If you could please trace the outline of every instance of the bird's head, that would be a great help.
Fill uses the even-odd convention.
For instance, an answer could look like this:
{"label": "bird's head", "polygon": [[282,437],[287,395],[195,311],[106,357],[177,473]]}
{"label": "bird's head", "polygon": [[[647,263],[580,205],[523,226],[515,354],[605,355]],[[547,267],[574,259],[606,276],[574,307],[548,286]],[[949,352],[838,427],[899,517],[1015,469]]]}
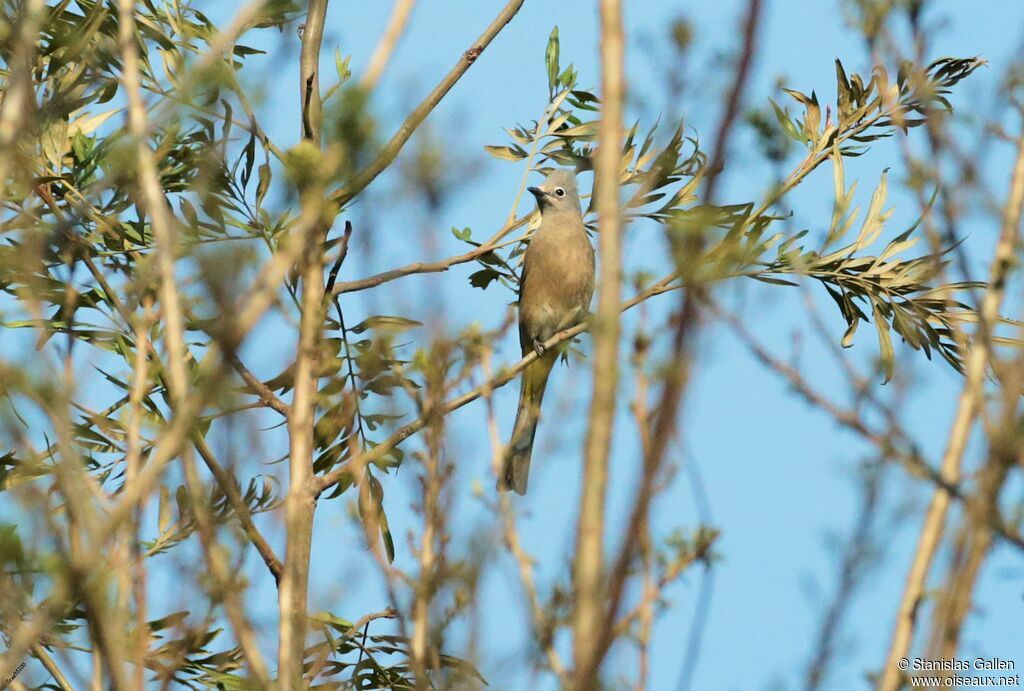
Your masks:
{"label": "bird's head", "polygon": [[528,191],[533,194],[542,213],[562,211],[571,211],[578,214],[580,209],[579,195],[574,172],[566,169],[557,169],[549,173],[541,185],[534,187],[529,187]]}

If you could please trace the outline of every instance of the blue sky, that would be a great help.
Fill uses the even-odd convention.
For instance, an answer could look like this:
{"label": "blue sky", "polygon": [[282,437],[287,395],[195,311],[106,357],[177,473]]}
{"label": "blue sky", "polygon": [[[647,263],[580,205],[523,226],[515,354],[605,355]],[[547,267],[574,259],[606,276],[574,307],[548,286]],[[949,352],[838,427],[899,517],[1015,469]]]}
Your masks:
{"label": "blue sky", "polygon": [[[794,396],[780,380],[754,361],[729,330],[712,326],[702,337],[673,462],[681,466],[679,478],[657,503],[655,527],[659,536],[706,521],[686,477],[697,468],[713,525],[722,530],[700,655],[691,690],[799,689],[823,607],[835,588],[837,554],[829,542],[850,532],[857,513],[856,468],[871,450]],[[548,97],[543,59],[548,33],[558,24],[563,63],[574,62],[584,86],[599,84],[596,3],[529,1],[435,111],[394,168],[375,182],[351,212],[357,231],[341,280],[357,278],[427,256],[438,259],[465,250],[447,229],[470,226],[476,238],[489,236],[506,219],[522,169],[486,156],[483,145],[506,143],[503,129],[538,117]],[[696,3],[628,0],[626,6],[631,113],[647,126],[661,113],[679,113],[705,143],[711,139],[727,74],[720,57],[737,42],[739,2]],[[473,495],[475,485],[492,493],[488,442],[480,403],[451,416],[448,453],[456,468],[452,551],[466,558],[488,543],[499,553],[485,577],[480,668],[493,689],[534,688],[525,660],[528,629],[513,565],[486,530],[488,512]],[[564,577],[573,546],[583,426],[589,399],[588,364],[556,369],[540,429],[529,496],[520,500],[524,544],[538,558],[541,589]],[[840,3],[769,1],[747,105],[760,107],[777,94],[776,80],[829,101],[834,97],[834,58],[840,58],[849,72],[870,69],[862,43],[846,24]],[[865,688],[864,674],[879,669],[928,491],[891,468],[884,485],[884,561],[859,590],[843,631],[828,689]],[[373,99],[382,134],[388,135],[450,67],[503,4],[492,0],[422,1]],[[953,105],[983,110],[1024,37],[1024,3],[1001,2],[980,8],[951,0],[934,3],[927,16],[937,24],[932,57],[981,55],[991,62],[955,91]],[[347,498],[321,504],[316,528],[311,606],[353,619],[386,606],[374,564],[353,527]],[[350,324],[371,313],[419,315],[426,306],[453,330],[474,322],[493,329],[503,320],[510,293],[469,288],[467,277],[476,267],[466,265],[441,274],[414,276],[351,297],[345,315]],[[826,392],[842,397],[841,376],[821,343],[808,333],[799,291],[747,282],[722,286],[720,295],[783,360],[802,337],[802,371]],[[975,615],[964,636],[963,653],[1024,660],[1022,568],[1009,551],[999,547],[984,574]],[[273,54],[253,59],[249,84],[265,92],[256,105],[264,126],[282,149],[298,139],[296,35],[265,33],[258,43]],[[941,452],[960,380],[945,365],[904,348],[899,367],[914,374],[904,410],[908,427],[933,463]],[[675,689],[701,587],[699,570],[669,591],[671,605],[655,628],[650,689]],[[390,3],[331,3],[322,65],[332,75],[334,47],[351,56],[353,72],[359,76],[386,21]],[[450,202],[430,215],[403,189],[402,168],[423,136],[439,143],[455,167]],[[891,235],[917,218],[915,202],[894,183],[902,176],[896,142],[890,140],[848,164],[847,180],[860,179],[858,204],[864,205],[883,168],[893,167]],[[718,195],[721,202],[755,201],[771,182],[771,169],[754,151],[750,132],[740,130]],[[681,15],[692,21],[696,40],[686,69],[690,86],[677,103],[664,102],[668,23]],[[633,486],[639,457],[626,406],[621,404],[613,452],[612,513],[620,518]],[[401,566],[409,565],[406,533],[414,527],[415,471],[408,467],[383,480]],[[831,173],[823,168],[793,196],[791,229],[826,227],[832,206]],[[269,375],[293,346],[292,335],[269,322],[251,339],[248,356]],[[665,267],[660,229],[638,224],[627,231],[627,268]],[[253,555],[250,606],[258,623],[276,625],[276,596],[272,582]],[[170,571],[154,585],[156,611],[187,607],[189,598]],[[969,222],[968,250],[980,257],[992,247],[997,226],[976,213]],[[1008,176],[1005,152],[995,152],[986,171],[1000,199]],[[502,435],[511,431],[516,386],[496,395]],[[872,330],[863,327],[851,355],[868,364],[877,352]],[[634,674],[633,654],[618,651],[606,666],[609,674]],[[830,303],[819,302],[837,343],[844,326]],[[675,297],[652,300],[647,316],[657,325]],[[511,336],[502,343],[499,362],[518,359],[518,345]],[[238,4],[217,2],[209,12],[220,21]],[[461,627],[450,640],[455,655],[471,634]],[[266,518],[263,525],[283,555],[279,528]],[[246,474],[280,469],[245,466]],[[275,645],[268,637],[264,648],[272,659]]]}
{"label": "blue sky", "polygon": [[[791,395],[786,386],[755,362],[727,329],[713,328],[704,334],[674,460],[698,467],[714,524],[722,531],[699,663],[690,689],[799,689],[823,607],[835,589],[837,553],[830,543],[849,534],[859,505],[855,469],[871,450]],[[402,193],[401,166],[377,180],[354,211],[356,252],[346,263],[343,278],[355,278],[425,256],[443,257],[461,250],[447,228],[471,226],[476,237],[486,237],[503,222],[522,171],[518,166],[488,158],[481,147],[506,142],[500,128],[537,118],[546,100],[543,52],[552,25],[560,26],[562,64],[573,61],[584,85],[599,83],[597,14],[592,2],[529,2],[429,119],[422,134],[440,143],[456,167],[453,201],[431,218]],[[660,113],[678,112],[707,143],[716,122],[719,97],[728,76],[720,57],[736,43],[738,3],[673,3],[637,0],[625,3],[629,40],[627,56],[633,115],[647,125]],[[564,575],[573,543],[582,428],[589,394],[585,365],[555,373],[539,438],[530,493],[524,501],[524,541],[539,560],[538,579],[543,586]],[[834,99],[834,58],[841,58],[848,71],[867,71],[871,62],[837,2],[769,2],[747,105],[764,107],[781,77],[788,86]],[[890,468],[884,484],[884,561],[857,593],[826,689],[858,688],[881,664],[928,490]],[[392,130],[487,24],[500,2],[422,2],[373,102],[384,134]],[[926,15],[936,26],[932,57],[982,55],[992,63],[958,88],[952,103],[970,107],[991,103],[997,81],[1021,44],[1024,4],[996,3],[981,11],[960,2],[939,2]],[[493,288],[482,294],[466,283],[471,266],[441,274],[409,278],[352,298],[348,310],[416,315],[429,302],[453,324],[498,325],[511,296]],[[323,505],[318,519],[316,549],[339,556],[316,561],[317,606],[351,617],[384,606],[382,594],[365,585],[375,574],[343,507]],[[520,646],[528,637],[519,589],[510,560],[503,556],[486,579],[482,670],[494,689],[531,687]],[[1021,570],[1007,551],[998,548],[979,589],[979,609],[964,638],[964,654],[1020,656]],[[490,491],[489,452],[479,404],[452,415],[449,454],[457,469],[453,550],[464,555],[484,513],[471,492],[475,483]],[[909,428],[931,460],[940,455],[960,379],[943,364],[901,351],[901,368],[914,373],[905,409]],[[808,331],[798,291],[747,283],[723,286],[720,296],[741,313],[757,336],[785,360],[798,333]],[[672,606],[656,626],[651,689],[675,689],[701,586],[697,571],[670,591]],[[332,5],[325,42],[325,68],[337,45],[359,75],[387,18],[388,2],[352,8],[342,3]],[[724,203],[756,200],[770,182],[771,169],[754,153],[750,133],[740,131],[719,197]],[[665,103],[663,79],[669,22],[682,15],[693,22],[696,37],[686,73],[691,86],[677,103]],[[270,68],[263,112],[279,144],[295,140],[294,60]],[[823,168],[792,197],[793,227],[819,230],[827,224],[832,204],[831,173]],[[630,423],[622,405],[613,454],[612,511],[620,515],[639,463]],[[684,473],[657,504],[657,532],[694,527],[701,519]],[[896,143],[884,142],[848,165],[847,179],[860,179],[859,204],[864,205],[883,168],[893,167],[893,182],[902,177]],[[401,550],[416,518],[410,512],[415,473],[405,469],[385,481],[391,523]],[[805,332],[801,363],[809,378],[827,392],[841,397],[840,376],[821,343]],[[626,256],[629,267],[662,266],[663,241],[657,228],[638,225],[629,230]],[[910,224],[918,213],[914,201],[893,183],[891,234]],[[988,218],[970,223],[968,248],[981,256],[992,246],[996,227]],[[503,435],[511,428],[515,391],[510,386],[497,397]],[[862,329],[852,355],[868,364],[877,352],[871,329]],[[1006,156],[996,154],[990,172],[998,196],[1006,176]],[[632,674],[634,658],[620,652],[609,661],[608,672]],[[837,342],[843,330],[840,318],[822,302],[823,313]],[[649,307],[654,321],[674,298],[665,296]],[[518,346],[510,337],[500,355],[514,361]],[[908,507],[918,510],[908,521],[898,515]],[[252,599],[267,604],[270,590]]]}

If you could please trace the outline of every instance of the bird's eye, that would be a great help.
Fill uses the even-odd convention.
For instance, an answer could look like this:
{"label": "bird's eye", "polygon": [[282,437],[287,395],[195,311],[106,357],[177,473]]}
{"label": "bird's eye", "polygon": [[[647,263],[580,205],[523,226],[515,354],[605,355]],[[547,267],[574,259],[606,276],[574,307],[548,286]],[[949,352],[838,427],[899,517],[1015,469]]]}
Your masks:
{"label": "bird's eye", "polygon": [[565,193],[564,189],[562,188],[556,188],[554,191],[555,195],[559,197],[564,197]]}

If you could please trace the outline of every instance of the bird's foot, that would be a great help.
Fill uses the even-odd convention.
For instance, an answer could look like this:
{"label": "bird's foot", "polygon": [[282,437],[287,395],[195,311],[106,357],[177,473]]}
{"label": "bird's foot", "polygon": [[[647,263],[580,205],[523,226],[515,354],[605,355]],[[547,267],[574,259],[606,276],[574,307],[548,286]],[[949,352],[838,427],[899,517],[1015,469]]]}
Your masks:
{"label": "bird's foot", "polygon": [[547,349],[545,345],[540,341],[534,338],[533,346],[536,353],[538,357],[543,357]]}

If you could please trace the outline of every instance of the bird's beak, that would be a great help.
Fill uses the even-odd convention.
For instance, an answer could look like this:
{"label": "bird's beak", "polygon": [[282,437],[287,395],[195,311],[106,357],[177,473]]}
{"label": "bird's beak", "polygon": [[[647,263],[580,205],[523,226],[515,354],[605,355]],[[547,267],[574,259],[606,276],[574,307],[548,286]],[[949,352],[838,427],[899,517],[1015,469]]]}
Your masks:
{"label": "bird's beak", "polygon": [[542,197],[546,196],[546,192],[538,187],[528,187],[527,190],[539,201]]}

